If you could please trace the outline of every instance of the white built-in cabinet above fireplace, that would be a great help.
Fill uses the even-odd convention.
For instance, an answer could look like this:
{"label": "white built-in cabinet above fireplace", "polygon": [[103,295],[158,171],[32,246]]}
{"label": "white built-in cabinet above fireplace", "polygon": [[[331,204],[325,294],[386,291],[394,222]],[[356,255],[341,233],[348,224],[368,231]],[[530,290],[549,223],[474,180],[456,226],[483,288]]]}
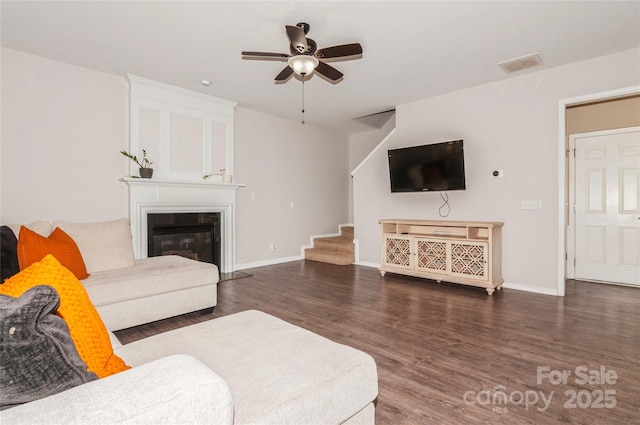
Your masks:
{"label": "white built-in cabinet above fireplace", "polygon": [[[220,213],[221,223],[221,272],[232,272],[235,268],[235,193],[243,184],[223,182],[220,169],[225,169],[226,173],[233,175],[233,124],[235,103],[187,90],[129,75],[130,91],[130,153],[140,158],[144,148],[154,170],[152,179],[137,178],[139,171],[137,165],[130,161],[130,175],[120,179],[128,187],[130,216],[134,251],[137,259],[148,256],[147,235],[147,215],[152,214],[177,213]],[[204,175],[211,176],[203,180]]]}
{"label": "white built-in cabinet above fireplace", "polygon": [[[173,181],[200,181],[204,175],[211,175],[211,181],[221,181],[220,173],[223,168],[227,174],[233,174],[233,148],[234,108],[237,103],[130,75],[128,75],[130,86],[130,153],[141,157],[143,148],[153,163],[154,179]],[[130,160],[130,176],[138,176],[138,166]]]}

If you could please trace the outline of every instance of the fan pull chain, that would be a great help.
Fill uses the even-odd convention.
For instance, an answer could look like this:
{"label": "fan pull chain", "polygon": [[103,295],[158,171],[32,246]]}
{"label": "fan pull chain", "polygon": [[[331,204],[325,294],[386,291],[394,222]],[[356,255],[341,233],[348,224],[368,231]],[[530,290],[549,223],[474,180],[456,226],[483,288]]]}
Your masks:
{"label": "fan pull chain", "polygon": [[304,88],[305,76],[306,75],[302,74],[302,111],[301,109],[302,115],[302,124],[305,124],[304,113],[305,115],[304,102]]}

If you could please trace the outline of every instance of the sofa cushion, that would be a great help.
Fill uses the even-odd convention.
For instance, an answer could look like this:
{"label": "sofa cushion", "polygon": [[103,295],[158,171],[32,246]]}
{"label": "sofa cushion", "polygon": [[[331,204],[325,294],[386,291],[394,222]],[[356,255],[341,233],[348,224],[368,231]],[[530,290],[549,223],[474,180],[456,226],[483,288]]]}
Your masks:
{"label": "sofa cushion", "polygon": [[44,259],[31,265],[6,281],[0,288],[0,294],[18,297],[32,287],[43,284],[51,286],[58,292],[61,302],[57,314],[65,320],[80,357],[86,362],[89,371],[93,372],[101,378],[129,368],[120,358],[113,353],[109,335],[98,313],[92,304],[83,286],[73,274],[59,263],[52,255],[47,255]]}
{"label": "sofa cushion", "polygon": [[63,221],[53,221],[52,226],[60,228],[70,235],[79,247],[89,273],[132,267],[135,263],[129,219],[122,219],[104,222],[78,223]]}
{"label": "sofa cushion", "polygon": [[228,387],[221,377],[193,357],[181,355],[166,357],[107,378],[94,381],[58,394],[0,412],[0,422],[4,425],[14,424],[45,425],[96,425],[119,424],[142,425],[220,425],[233,423],[233,401]]}
{"label": "sofa cushion", "polygon": [[178,256],[171,255],[145,258],[136,260],[135,267],[105,272],[94,273],[82,282],[96,307],[167,293],[175,292],[194,287],[210,285],[219,281],[218,268],[212,264],[193,260]]}
{"label": "sofa cushion", "polygon": [[0,242],[1,246],[0,255],[0,284],[10,277],[18,273],[20,271],[17,253],[17,238],[12,229],[7,226],[0,226]]}
{"label": "sofa cushion", "polygon": [[0,359],[0,410],[49,396],[66,390],[81,384],[97,379],[95,374],[87,371],[87,367],[78,354],[65,321],[54,313],[61,302],[58,294],[53,287],[40,285],[29,289],[18,298],[0,294],[0,312],[2,320],[0,322]]}
{"label": "sofa cushion", "polygon": [[[53,229],[50,222],[46,221],[37,221],[24,225],[24,226],[45,237],[50,235]],[[8,227],[13,231],[15,235],[19,235],[20,229],[23,225],[19,224],[9,224]]]}
{"label": "sofa cushion", "polygon": [[62,265],[68,269],[79,279],[86,279],[89,275],[87,272],[85,264],[77,245],[69,235],[59,228],[56,228],[47,238],[23,226],[20,230],[17,248],[18,257],[20,269],[24,269],[35,262],[42,260],[47,254],[52,254]]}

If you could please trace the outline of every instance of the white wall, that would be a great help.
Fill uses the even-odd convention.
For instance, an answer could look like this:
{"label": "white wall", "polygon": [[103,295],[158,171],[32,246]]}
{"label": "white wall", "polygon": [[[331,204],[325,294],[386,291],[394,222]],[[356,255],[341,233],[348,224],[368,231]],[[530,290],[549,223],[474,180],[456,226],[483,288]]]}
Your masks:
{"label": "white wall", "polygon": [[[237,106],[235,117],[235,164],[234,181],[248,185],[237,192],[237,248],[236,262],[239,266],[258,265],[274,259],[301,256],[301,246],[309,245],[311,235],[337,233],[339,224],[346,223],[348,218],[348,136],[306,124],[279,118]],[[276,252],[269,251],[271,242],[276,243]]]}
{"label": "white wall", "polygon": [[[354,222],[360,249],[359,258],[362,263],[380,264],[380,232],[377,221],[382,218],[440,219],[438,210],[443,203],[438,193],[390,193],[388,180],[387,149],[464,138],[467,190],[448,192],[451,211],[446,220],[463,220],[501,221],[505,223],[503,230],[503,276],[507,286],[552,294],[556,293],[558,270],[558,181],[558,104],[560,99],[636,85],[640,83],[639,49],[635,49],[604,57],[523,75],[396,107],[397,132],[384,149],[380,149],[354,177]],[[542,210],[521,210],[521,200],[541,199]],[[504,169],[504,179],[491,176],[493,169]]]}
{"label": "white wall", "polygon": [[[382,128],[360,133],[353,134],[349,138],[349,169],[351,173],[358,167],[375,148],[395,127],[395,113],[385,124]],[[353,205],[353,182],[351,178],[349,189],[349,218],[351,224],[354,220]]]}
{"label": "white wall", "polygon": [[1,122],[1,203],[0,217],[1,223],[19,223],[54,219],[83,221],[104,220],[127,216],[127,191],[117,180],[127,172],[127,164],[119,151],[128,148],[128,85],[124,78],[3,48],[1,52]]}
{"label": "white wall", "polygon": [[[128,173],[128,160],[118,152],[129,147],[129,111],[128,84],[124,77],[99,72],[8,49],[2,47],[1,80],[1,138],[0,223],[22,223],[40,220],[102,221],[128,216],[128,199],[126,186],[117,180]],[[311,235],[337,232],[338,226],[348,220],[348,137],[329,130],[285,120],[237,106],[235,124],[235,160],[234,181],[248,186],[237,191],[236,232],[236,264],[270,262],[301,255],[301,246],[308,245]],[[270,242],[276,242],[277,252],[269,251]],[[256,194],[255,201],[251,200],[251,192]]]}

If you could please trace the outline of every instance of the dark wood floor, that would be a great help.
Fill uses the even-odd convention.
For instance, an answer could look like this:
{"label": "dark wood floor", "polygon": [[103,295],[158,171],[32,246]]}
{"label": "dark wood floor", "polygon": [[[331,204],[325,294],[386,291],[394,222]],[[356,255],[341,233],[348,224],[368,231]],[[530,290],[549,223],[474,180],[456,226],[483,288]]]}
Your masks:
{"label": "dark wood floor", "polygon": [[[568,282],[565,298],[504,289],[491,296],[481,289],[388,274],[383,279],[376,269],[357,266],[335,266],[306,260],[246,270],[251,276],[219,283],[218,305],[212,315],[194,313],[117,332],[118,337],[125,343],[156,333],[249,309],[261,310],[339,342],[363,350],[374,357],[378,365],[379,391],[376,414],[378,424],[640,424],[640,289],[584,282]],[[538,368],[547,368],[552,378],[559,377],[559,371],[571,371],[566,382],[551,383],[548,377],[537,383]],[[506,404],[499,403],[500,397],[495,398],[501,391],[508,397]],[[591,382],[579,383],[585,373],[590,376]],[[601,367],[607,377],[600,376]]]}

